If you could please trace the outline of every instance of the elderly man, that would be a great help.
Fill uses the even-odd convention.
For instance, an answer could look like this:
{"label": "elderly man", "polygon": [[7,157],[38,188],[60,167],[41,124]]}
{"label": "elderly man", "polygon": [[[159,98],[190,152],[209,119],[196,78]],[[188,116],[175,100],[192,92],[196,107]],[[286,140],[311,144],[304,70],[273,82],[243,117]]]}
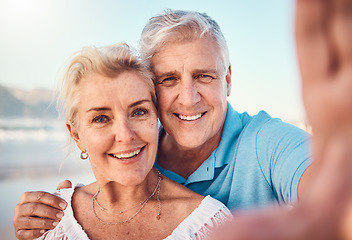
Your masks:
{"label": "elderly man", "polygon": [[[159,114],[162,125],[160,129],[160,144],[157,157],[156,167],[166,176],[203,195],[210,195],[226,204],[231,209],[241,209],[272,204],[294,204],[303,192],[311,174],[309,146],[309,135],[303,131],[278,119],[273,119],[263,111],[254,116],[236,112],[227,101],[231,88],[231,68],[226,41],[217,23],[205,14],[183,11],[169,11],[164,14],[151,18],[142,32],[140,54],[148,63],[155,76]],[[42,192],[25,192],[16,208],[14,222],[17,237],[22,240],[40,236],[45,230],[53,228],[62,215],[61,210],[65,208],[65,202],[51,194]]]}

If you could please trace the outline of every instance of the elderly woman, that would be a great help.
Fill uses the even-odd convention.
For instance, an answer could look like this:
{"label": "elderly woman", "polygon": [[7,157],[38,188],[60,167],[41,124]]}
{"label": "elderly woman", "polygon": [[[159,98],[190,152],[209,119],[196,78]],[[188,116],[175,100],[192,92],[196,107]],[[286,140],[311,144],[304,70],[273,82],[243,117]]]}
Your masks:
{"label": "elderly woman", "polygon": [[231,217],[229,210],[220,202],[212,198],[199,195],[163,176],[153,167],[158,146],[158,128],[155,91],[151,76],[144,66],[125,43],[112,46],[100,48],[85,48],[72,59],[63,78],[60,99],[65,110],[67,129],[81,151],[81,159],[89,159],[96,181],[88,185],[58,191],[58,195],[68,202],[62,221],[53,229],[44,234],[40,239],[196,239],[205,237],[211,228],[222,223]]}

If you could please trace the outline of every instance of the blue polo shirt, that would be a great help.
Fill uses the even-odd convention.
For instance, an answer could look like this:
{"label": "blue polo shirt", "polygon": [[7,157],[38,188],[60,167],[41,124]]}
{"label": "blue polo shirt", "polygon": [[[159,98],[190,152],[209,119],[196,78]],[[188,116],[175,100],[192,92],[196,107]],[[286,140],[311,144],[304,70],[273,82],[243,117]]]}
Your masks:
{"label": "blue polo shirt", "polygon": [[164,169],[156,163],[155,167],[167,177],[204,196],[209,195],[222,202],[231,210],[263,206],[274,203],[280,204],[284,203],[293,204],[297,199],[298,183],[303,173],[311,162],[310,135],[306,132],[290,124],[283,122],[279,119],[270,117],[266,112],[261,111],[254,117],[245,112],[240,114],[228,103],[227,112],[220,144],[195,172],[186,179],[171,171]]}

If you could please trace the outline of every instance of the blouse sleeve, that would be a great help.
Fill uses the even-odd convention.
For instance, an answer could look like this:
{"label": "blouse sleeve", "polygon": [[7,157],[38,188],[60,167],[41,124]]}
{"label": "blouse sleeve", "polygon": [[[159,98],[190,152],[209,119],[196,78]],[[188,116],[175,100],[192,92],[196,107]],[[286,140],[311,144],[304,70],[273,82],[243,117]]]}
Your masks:
{"label": "blouse sleeve", "polygon": [[167,240],[182,239],[190,239],[194,240],[203,239],[207,239],[212,231],[227,222],[231,220],[233,217],[231,213],[227,207],[219,201],[208,196],[203,199],[201,204],[176,228],[170,236],[166,238]]}
{"label": "blouse sleeve", "polygon": [[63,227],[58,225],[52,230],[50,230],[44,233],[41,237],[37,238],[37,240],[45,240],[43,239],[50,240],[66,240],[68,239],[64,232]]}
{"label": "blouse sleeve", "polygon": [[76,187],[84,186],[81,184],[77,184],[74,188],[62,189],[55,192],[55,196],[56,195],[64,199],[68,204],[67,208],[64,211],[64,216],[55,228],[44,233],[38,240],[76,240],[89,239],[85,233],[74,217],[72,208],[71,203],[73,192]]}

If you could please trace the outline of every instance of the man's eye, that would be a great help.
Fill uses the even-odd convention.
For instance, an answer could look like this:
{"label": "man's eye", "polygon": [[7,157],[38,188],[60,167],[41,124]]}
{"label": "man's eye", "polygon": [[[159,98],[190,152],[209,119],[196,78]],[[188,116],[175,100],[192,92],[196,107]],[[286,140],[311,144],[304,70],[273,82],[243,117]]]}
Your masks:
{"label": "man's eye", "polygon": [[96,117],[93,119],[94,124],[95,123],[105,123],[109,121],[109,119],[107,116],[103,115],[100,115]]}
{"label": "man's eye", "polygon": [[174,85],[177,81],[177,78],[175,77],[166,77],[168,78],[161,79],[159,82],[159,84],[163,85],[168,86]]}
{"label": "man's eye", "polygon": [[213,76],[205,74],[201,74],[197,76],[196,75],[196,79],[197,79],[203,82],[211,82],[214,78]]}

